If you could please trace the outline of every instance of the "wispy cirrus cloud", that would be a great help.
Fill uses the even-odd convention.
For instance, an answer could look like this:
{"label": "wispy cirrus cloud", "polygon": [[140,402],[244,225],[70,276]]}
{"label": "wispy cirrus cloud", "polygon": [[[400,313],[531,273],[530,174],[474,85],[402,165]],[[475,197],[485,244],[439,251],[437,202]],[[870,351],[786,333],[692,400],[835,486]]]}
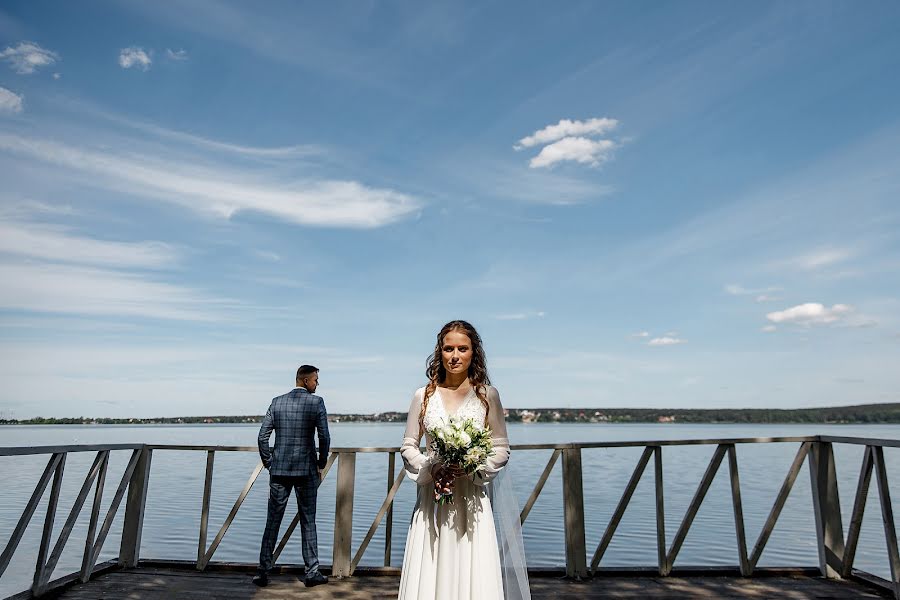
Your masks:
{"label": "wispy cirrus cloud", "polygon": [[186,61],[189,57],[187,51],[183,49],[174,50],[170,48],[166,48],[166,55],[170,60],[179,61]]}
{"label": "wispy cirrus cloud", "polygon": [[497,315],[495,318],[502,321],[517,321],[534,319],[539,318],[544,318],[547,314],[543,311],[522,311],[524,312],[512,313],[508,313]]}
{"label": "wispy cirrus cloud", "polygon": [[170,246],[157,242],[126,242],[106,241],[75,235],[65,228],[25,222],[0,221],[0,253],[50,261],[110,267],[151,268],[155,269],[169,267],[177,260],[177,255]]}
{"label": "wispy cirrus cloud", "polygon": [[17,114],[23,112],[23,96],[19,95],[4,87],[0,86],[0,114]]}
{"label": "wispy cirrus cloud", "polygon": [[211,162],[204,156],[189,155],[178,159],[170,151],[167,155],[150,154],[156,150],[145,146],[147,154],[133,151],[142,142],[135,140],[126,147],[108,147],[92,148],[45,139],[0,133],[0,150],[31,159],[53,167],[55,176],[60,168],[67,173],[88,177],[91,185],[177,205],[192,211],[227,219],[241,212],[254,212],[292,223],[319,226],[361,228],[379,227],[394,222],[419,210],[422,203],[408,195],[389,189],[368,187],[356,181],[317,179],[284,181],[276,176],[230,164]]}
{"label": "wispy cirrus cloud", "polygon": [[142,48],[135,46],[121,49],[118,58],[118,64],[124,69],[136,68],[145,71],[149,70],[152,63],[151,55]]}
{"label": "wispy cirrus cloud", "polygon": [[0,279],[3,283],[3,292],[0,296],[0,308],[4,309],[63,314],[90,315],[108,317],[134,317],[194,321],[212,321],[221,319],[225,301],[215,299],[192,289],[155,280],[143,275],[90,267],[55,264],[8,262],[0,262]]}
{"label": "wispy cirrus cloud", "polygon": [[821,269],[835,265],[846,261],[858,255],[858,251],[845,247],[823,247],[812,251],[795,256],[780,262],[781,265],[801,270],[812,271]]}
{"label": "wispy cirrus cloud", "polygon": [[686,340],[677,337],[665,336],[654,338],[647,342],[647,346],[660,347],[678,345],[687,343]]}
{"label": "wispy cirrus cloud", "polygon": [[729,284],[724,287],[725,292],[734,296],[754,296],[754,301],[758,303],[763,303],[776,301],[781,299],[772,293],[782,291],[781,287],[772,286],[761,288],[746,288],[738,284]]}
{"label": "wispy cirrus cloud", "polygon": [[33,74],[40,68],[52,65],[59,60],[59,55],[52,51],[48,50],[33,42],[26,42],[21,42],[16,46],[9,46],[0,52],[0,59],[8,62],[13,70],[19,74]]}

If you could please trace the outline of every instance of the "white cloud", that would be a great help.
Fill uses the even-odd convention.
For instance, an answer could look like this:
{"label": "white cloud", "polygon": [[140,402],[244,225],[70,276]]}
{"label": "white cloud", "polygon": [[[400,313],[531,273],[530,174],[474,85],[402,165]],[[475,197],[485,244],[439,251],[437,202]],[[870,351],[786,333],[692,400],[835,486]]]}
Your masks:
{"label": "white cloud", "polygon": [[829,308],[820,303],[805,303],[781,311],[771,312],[766,315],[767,319],[774,323],[792,323],[805,326],[833,323],[842,319],[853,311],[853,307],[845,304],[836,304]]}
{"label": "white cloud", "polygon": [[616,143],[610,140],[593,140],[583,137],[567,137],[542,148],[539,154],[531,159],[529,163],[531,168],[537,168],[548,167],[563,161],[570,161],[596,166],[610,159],[612,150],[616,148]]}
{"label": "white cloud", "polygon": [[646,338],[650,336],[650,333],[647,331],[643,331],[632,334],[631,337],[636,338]]}
{"label": "white cloud", "polygon": [[0,114],[17,114],[23,112],[23,97],[3,87],[0,87]]}
{"label": "white cloud", "polygon": [[617,120],[609,118],[592,118],[585,121],[562,119],[557,124],[548,126],[535,132],[531,135],[523,138],[513,147],[517,150],[550,143],[567,137],[593,135],[602,135],[614,129],[618,124]]}
{"label": "white cloud", "polygon": [[150,55],[141,48],[135,46],[121,49],[118,60],[120,66],[125,69],[134,68],[138,68],[146,72],[152,63]]}
{"label": "white cloud", "polygon": [[175,50],[168,48],[166,50],[166,55],[170,60],[183,61],[188,60],[188,54],[186,50],[182,49]]}
{"label": "white cloud", "polygon": [[270,261],[274,262],[278,262],[282,260],[280,255],[272,251],[262,250],[257,249],[253,251],[253,254],[260,258]]}
{"label": "white cloud", "polygon": [[766,294],[762,294],[755,297],[755,302],[760,303],[772,302],[780,300],[782,298],[775,296],[771,296]]}
{"label": "white cloud", "polygon": [[681,339],[674,337],[665,336],[651,339],[647,344],[649,346],[667,346],[678,345],[686,343],[686,340]]}
{"label": "white cloud", "polygon": [[822,248],[794,257],[782,262],[788,266],[805,270],[817,270],[843,262],[855,256],[857,252],[848,248]]}
{"label": "white cloud", "polygon": [[420,209],[420,203],[410,196],[388,189],[368,187],[355,181],[317,180],[284,183],[267,174],[263,180],[257,174],[230,164],[216,164],[209,167],[195,166],[200,160],[179,160],[170,155],[158,156],[136,154],[130,148],[91,150],[53,141],[28,138],[0,133],[0,149],[88,176],[91,185],[171,203],[198,212],[224,218],[246,211],[264,214],[286,221],[306,225],[363,228],[379,227],[396,221]]}
{"label": "white cloud", "polygon": [[323,154],[324,149],[311,145],[299,145],[275,147],[262,147],[248,146],[219,141],[183,132],[176,131],[137,121],[129,120],[108,114],[101,115],[110,120],[156,136],[195,146],[201,148],[244,156],[266,159],[294,159]]}
{"label": "white cloud", "polygon": [[191,289],[151,280],[142,276],[103,269],[62,265],[0,262],[0,277],[3,292],[0,296],[0,308],[38,312],[105,316],[145,317],[160,319],[203,321],[217,320],[224,302],[200,294]]}
{"label": "white cloud", "polygon": [[763,327],[762,326],[761,331],[769,333],[774,332],[778,329],[775,325],[767,325]]}
{"label": "white cloud", "polygon": [[739,296],[750,295],[756,295],[758,303],[759,302],[769,301],[769,297],[764,295],[772,292],[781,291],[782,288],[772,286],[764,288],[746,288],[738,284],[729,284],[724,286],[725,292],[731,295]]}
{"label": "white cloud", "polygon": [[543,311],[535,311],[531,312],[511,313],[499,315],[495,317],[498,320],[525,320],[537,318],[542,318],[547,314]]}
{"label": "white cloud", "polygon": [[72,235],[62,228],[25,223],[6,222],[0,221],[0,253],[12,254],[36,259],[111,267],[157,268],[169,266],[176,260],[175,252],[167,245],[155,242],[143,242],[133,243],[105,241]]}
{"label": "white cloud", "polygon": [[51,65],[57,61],[59,57],[56,53],[43,48],[37,44],[32,42],[21,42],[15,47],[8,47],[0,53],[0,60],[4,60],[8,62],[15,71],[20,74],[32,74],[39,68]]}
{"label": "white cloud", "polygon": [[54,80],[58,80],[62,77],[61,73],[57,72],[52,74],[52,76]]}

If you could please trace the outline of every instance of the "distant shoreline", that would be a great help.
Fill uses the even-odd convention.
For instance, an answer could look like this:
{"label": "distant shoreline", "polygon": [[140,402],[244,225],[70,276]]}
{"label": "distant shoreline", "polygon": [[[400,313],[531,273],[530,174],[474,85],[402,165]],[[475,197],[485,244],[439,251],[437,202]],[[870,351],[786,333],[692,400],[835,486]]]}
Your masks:
{"label": "distant shoreline", "polygon": [[[794,409],[694,409],[556,408],[506,409],[506,421],[513,423],[634,423],[793,424],[815,423],[828,424],[900,424],[900,403],[886,403],[849,406]],[[0,425],[78,425],[215,424],[260,423],[263,415],[240,415],[236,416],[207,416],[140,418],[97,418],[85,417],[55,418],[38,417],[27,419],[0,419]],[[329,422],[405,423],[408,413],[389,411],[369,414],[329,414]]]}

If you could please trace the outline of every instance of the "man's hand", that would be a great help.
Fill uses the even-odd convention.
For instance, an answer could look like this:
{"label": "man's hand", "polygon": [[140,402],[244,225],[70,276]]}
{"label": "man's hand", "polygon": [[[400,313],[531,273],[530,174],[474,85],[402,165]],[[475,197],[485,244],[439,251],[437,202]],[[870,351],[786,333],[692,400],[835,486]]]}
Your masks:
{"label": "man's hand", "polygon": [[317,469],[320,482],[324,477],[324,469],[320,469]]}

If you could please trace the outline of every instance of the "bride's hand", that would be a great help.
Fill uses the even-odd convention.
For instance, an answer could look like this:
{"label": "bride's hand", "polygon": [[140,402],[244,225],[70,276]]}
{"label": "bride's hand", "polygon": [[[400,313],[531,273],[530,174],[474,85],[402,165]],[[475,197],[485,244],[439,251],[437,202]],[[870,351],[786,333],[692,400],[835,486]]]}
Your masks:
{"label": "bride's hand", "polygon": [[453,491],[453,485],[454,481],[458,476],[458,469],[444,465],[436,465],[432,470],[432,475],[434,482],[435,495],[439,496],[445,494],[451,494]]}

